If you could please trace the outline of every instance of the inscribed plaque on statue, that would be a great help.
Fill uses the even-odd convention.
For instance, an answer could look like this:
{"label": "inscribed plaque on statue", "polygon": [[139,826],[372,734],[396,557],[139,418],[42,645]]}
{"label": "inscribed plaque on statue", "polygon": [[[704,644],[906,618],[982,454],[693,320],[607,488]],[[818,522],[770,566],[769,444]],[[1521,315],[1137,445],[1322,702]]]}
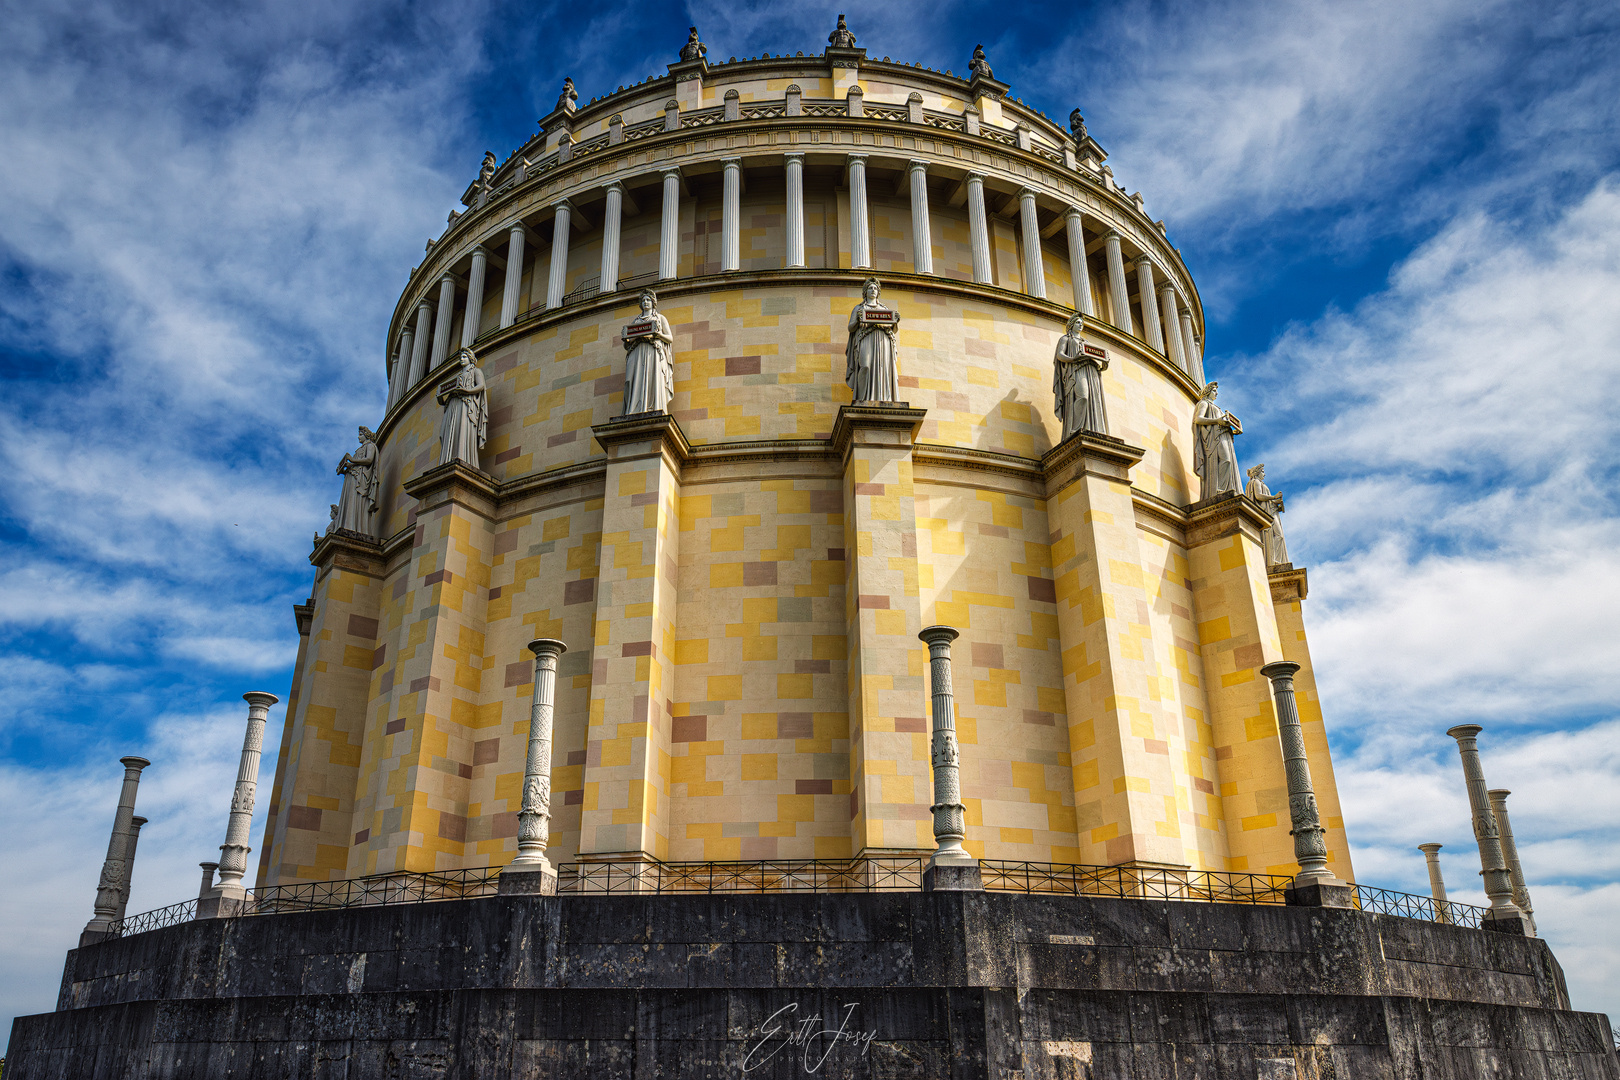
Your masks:
{"label": "inscribed plaque on statue", "polygon": [[898,322],[898,313],[892,310],[877,308],[864,308],[860,310],[859,321],[865,325],[895,326]]}
{"label": "inscribed plaque on statue", "polygon": [[642,318],[627,324],[624,329],[624,338],[629,339],[654,335],[657,330],[657,321],[649,318]]}

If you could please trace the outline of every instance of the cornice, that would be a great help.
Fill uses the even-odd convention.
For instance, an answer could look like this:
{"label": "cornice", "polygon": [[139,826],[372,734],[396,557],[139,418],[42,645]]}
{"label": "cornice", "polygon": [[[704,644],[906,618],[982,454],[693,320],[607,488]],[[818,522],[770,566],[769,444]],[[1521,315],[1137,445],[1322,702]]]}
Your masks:
{"label": "cornice", "polygon": [[912,448],[916,434],[926,416],[926,410],[911,408],[907,402],[847,404],[840,407],[829,441],[839,459],[846,459],[856,445]]}
{"label": "cornice", "polygon": [[1187,508],[1186,544],[1190,549],[1229,536],[1241,533],[1259,544],[1261,531],[1271,526],[1272,518],[1265,510],[1247,496],[1239,493],[1229,493],[1195,503]]}
{"label": "cornice", "polygon": [[375,540],[349,530],[334,530],[326,534],[316,536],[309,560],[322,575],[333,569],[342,569],[377,577],[383,577],[386,566],[381,544]]}
{"label": "cornice", "polygon": [[1130,484],[1130,469],[1143,458],[1145,451],[1114,437],[1092,432],[1079,432],[1051,449],[1041,458],[1041,469],[1046,478],[1049,497],[1053,497],[1083,476],[1094,476],[1119,483]]}
{"label": "cornice", "polygon": [[1290,563],[1281,564],[1269,571],[1268,576],[1273,603],[1282,602],[1304,601],[1308,594],[1307,569],[1301,565],[1297,567]]}

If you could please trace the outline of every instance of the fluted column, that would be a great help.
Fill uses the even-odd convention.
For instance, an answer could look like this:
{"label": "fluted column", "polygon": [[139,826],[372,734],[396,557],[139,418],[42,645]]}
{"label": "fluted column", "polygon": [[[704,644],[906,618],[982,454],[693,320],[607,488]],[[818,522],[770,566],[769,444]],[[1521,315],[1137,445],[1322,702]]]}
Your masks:
{"label": "fluted column", "polygon": [[659,270],[660,280],[674,280],[678,273],[680,174],[679,169],[671,168],[663,172],[663,190]]}
{"label": "fluted column", "polygon": [[460,347],[470,348],[477,339],[482,313],[488,252],[482,245],[476,245],[472,252],[467,296],[460,338]]}
{"label": "fluted column", "polygon": [[219,866],[218,862],[205,861],[199,863],[202,873],[201,882],[199,892],[199,898],[204,896],[213,889],[215,882],[215,874]]}
{"label": "fluted column", "polygon": [[448,359],[456,288],[455,278],[446,272],[440,279],[439,288],[438,308],[435,320],[431,360],[427,371],[435,371]]}
{"label": "fluted column", "polygon": [[561,306],[565,295],[568,264],[568,256],[573,210],[571,203],[566,198],[553,203],[555,215],[551,248],[547,298],[547,309],[555,309]]}
{"label": "fluted column", "polygon": [[803,153],[784,154],[786,174],[786,230],[787,241],[786,266],[792,268],[805,266],[804,236]]}
{"label": "fluted column", "polygon": [[1184,369],[1203,386],[1201,362],[1198,360],[1191,311],[1187,308],[1180,308],[1179,315],[1180,330],[1186,364]]}
{"label": "fluted column", "polygon": [[553,639],[536,639],[527,646],[535,658],[533,693],[522,799],[518,822],[518,854],[502,872],[498,889],[502,893],[554,894],[556,890],[556,872],[544,854],[549,838],[549,811],[551,791],[551,767],[557,658],[568,648],[563,642]]}
{"label": "fluted column", "polygon": [[1105,252],[1108,271],[1113,323],[1115,327],[1128,333],[1132,331],[1132,320],[1129,306],[1128,287],[1122,255],[1120,234],[1110,229],[1105,235]]}
{"label": "fluted column", "polygon": [[1417,845],[1419,850],[1425,855],[1432,896],[1436,905],[1437,920],[1444,923],[1450,923],[1450,910],[1438,855],[1443,845],[1435,842]]}
{"label": "fluted column", "polygon": [[1159,285],[1158,296],[1166,345],[1166,355],[1174,365],[1184,371],[1189,370],[1185,355],[1184,344],[1181,333],[1178,312],[1179,303],[1174,286],[1168,280]]}
{"label": "fluted column", "polygon": [[960,753],[956,735],[951,663],[951,644],[960,634],[950,626],[934,625],[921,630],[918,637],[929,646],[932,726],[931,759],[933,786],[933,829],[936,847],[926,870],[925,888],[934,891],[982,888],[977,864],[963,847],[965,836],[965,807],[962,802],[960,780]]}
{"label": "fluted column", "polygon": [[870,247],[865,167],[867,157],[862,154],[853,154],[848,156],[848,172],[850,211],[851,263],[853,268],[868,268],[870,264]]}
{"label": "fluted column", "polygon": [[1334,877],[1327,867],[1326,831],[1320,823],[1295,696],[1293,677],[1302,665],[1288,661],[1279,661],[1263,666],[1260,673],[1270,680],[1276,709],[1281,751],[1284,762],[1295,857],[1300,869],[1295,878],[1296,886],[1332,882]]}
{"label": "fluted column", "polygon": [[1534,925],[1533,908],[1520,861],[1506,806],[1506,799],[1512,793],[1507,789],[1491,789],[1487,792],[1496,822],[1512,886],[1512,897],[1515,904]]}
{"label": "fluted column", "polygon": [[974,281],[978,283],[990,283],[992,279],[988,225],[983,188],[983,175],[976,173],[969,173],[966,179],[968,212],[970,231],[970,243]]}
{"label": "fluted column", "polygon": [[1485,891],[1490,903],[1489,920],[1509,926],[1517,922],[1522,931],[1525,917],[1512,899],[1512,883],[1481,765],[1476,736],[1483,728],[1478,725],[1458,725],[1448,729],[1447,734],[1457,741],[1466,783],[1473,822],[1473,826],[1482,866],[1481,874]]}
{"label": "fluted column", "polygon": [[425,297],[418,304],[410,370],[407,387],[416,385],[428,372],[427,360],[431,342],[432,307]]}
{"label": "fluted column", "polygon": [[602,241],[601,264],[599,279],[599,293],[606,294],[616,292],[618,287],[624,189],[621,183],[614,181],[607,184]]}
{"label": "fluted column", "polygon": [[1019,194],[1023,252],[1024,292],[1029,295],[1042,298],[1046,297],[1044,268],[1035,195],[1034,189],[1024,188]]}
{"label": "fluted column", "polygon": [[931,232],[927,186],[927,162],[913,159],[908,166],[909,175],[914,269],[918,274],[933,274]]}
{"label": "fluted column", "polygon": [[722,161],[723,173],[722,208],[722,249],[721,268],[723,272],[740,270],[740,209],[741,163],[739,158],[729,158]]}
{"label": "fluted column", "polygon": [[389,375],[387,403],[386,408],[391,409],[404,391],[410,364],[410,353],[411,331],[407,328],[402,334],[397,344],[394,359]]}
{"label": "fluted column", "polygon": [[1075,310],[1087,316],[1095,316],[1090,283],[1083,231],[1083,217],[1080,209],[1071,207],[1065,214],[1065,225],[1069,249],[1071,278]]}
{"label": "fluted column", "polygon": [[510,227],[500,327],[505,328],[514,324],[518,316],[521,293],[522,271],[526,230],[520,222]]}
{"label": "fluted column", "polygon": [[142,827],[149,819],[137,815],[131,818],[131,827],[128,835],[119,894],[116,925],[121,925],[125,917],[131,889],[132,876],[139,836]]}
{"label": "fluted column", "polygon": [[263,745],[263,737],[269,708],[280,700],[274,695],[263,692],[250,692],[242,696],[249,706],[249,715],[239,762],[239,769],[232,801],[225,842],[221,847],[218,882],[213,892],[224,898],[241,900],[246,893],[242,883],[247,867],[249,833],[254,809],[257,778]]}
{"label": "fluted column", "polygon": [[1161,352],[1165,352],[1165,342],[1159,319],[1158,309],[1155,303],[1156,286],[1153,264],[1150,258],[1144,256],[1136,260],[1134,267],[1136,272],[1143,323],[1143,339],[1152,348]]}
{"label": "fluted column", "polygon": [[149,760],[134,755],[119,759],[125,770],[122,788],[107,853],[98,883],[93,916],[86,926],[80,940],[81,945],[101,940],[112,932],[119,918],[119,898],[135,805],[141,771],[150,765]]}

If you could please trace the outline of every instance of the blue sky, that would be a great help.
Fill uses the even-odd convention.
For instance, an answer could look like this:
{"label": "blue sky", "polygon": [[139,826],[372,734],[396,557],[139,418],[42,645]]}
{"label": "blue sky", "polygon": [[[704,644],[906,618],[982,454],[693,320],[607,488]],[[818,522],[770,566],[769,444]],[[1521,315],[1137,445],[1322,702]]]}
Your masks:
{"label": "blue sky", "polygon": [[[978,41],[1013,92],[1057,118],[1079,105],[1121,182],[1166,223],[1198,280],[1210,322],[1207,367],[1246,426],[1238,454],[1287,495],[1290,551],[1312,574],[1307,614],[1360,879],[1425,892],[1419,841],[1438,840],[1454,896],[1479,890],[1452,723],[1479,721],[1489,781],[1507,787],[1542,929],[1564,964],[1577,1007],[1619,1013],[1620,840],[1619,508],[1615,497],[1620,337],[1620,10],[1607,3],[1371,0],[1330,4],[1216,1],[1192,3],[868,5],[849,22],[870,53],[961,71]],[[310,592],[309,542],[339,490],[333,465],[383,407],[383,334],[400,288],[489,148],[502,157],[526,138],[570,74],[586,99],[664,69],[695,22],[716,58],[821,49],[837,6],[697,3],[654,10],[617,4],[41,2],[7,7],[0,45],[0,452],[10,482],[0,489],[0,863],[9,869],[0,907],[0,1020],[52,1007],[63,955],[89,915],[125,752],[150,756],[132,911],[184,899],[221,839],[250,688],[286,695],[296,638],[290,607]]]}

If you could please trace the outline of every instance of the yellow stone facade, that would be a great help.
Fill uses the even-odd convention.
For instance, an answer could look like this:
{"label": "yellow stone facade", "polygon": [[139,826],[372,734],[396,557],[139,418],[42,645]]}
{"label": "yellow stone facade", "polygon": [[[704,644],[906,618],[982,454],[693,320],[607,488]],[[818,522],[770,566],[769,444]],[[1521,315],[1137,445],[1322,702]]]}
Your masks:
{"label": "yellow stone facade", "polygon": [[[1126,273],[1128,325],[1119,325],[1107,234],[1115,233],[1125,265],[1147,256],[1202,334],[1197,289],[1163,231],[1113,182],[1100,149],[989,85],[859,56],[674,64],[670,74],[553,117],[478,190],[414,272],[390,328],[392,403],[379,428],[382,536],[318,538],[312,599],[298,610],[301,642],[259,871],[261,885],[502,864],[514,857],[533,672],[528,640],[560,638],[549,855],[553,862],[641,856],[677,861],[833,858],[932,850],[925,625],[952,625],[968,851],[979,858],[1293,873],[1287,792],[1264,663],[1295,660],[1300,709],[1334,874],[1353,876],[1304,629],[1304,570],[1267,571],[1258,537],[1266,516],[1245,497],[1195,505],[1191,427],[1201,368],[1147,342],[1136,272]],[[446,274],[458,283],[450,338],[463,332],[469,262],[478,246],[489,255],[485,293],[471,304],[475,355],[489,382],[490,431],[478,468],[438,465],[438,370],[407,386],[401,340]],[[1074,308],[1075,279],[1091,301],[1083,336],[1110,359],[1104,380],[1112,439],[1081,435],[1060,444],[1051,391],[1053,348]],[[901,404],[853,406],[843,380],[846,319],[870,273],[899,314]],[[619,335],[645,282],[674,330],[675,391],[669,413],[620,418],[624,353]],[[916,273],[907,169],[927,163],[933,273]],[[804,266],[788,267],[784,155],[803,154]],[[617,291],[599,292],[606,186],[625,189]],[[847,158],[865,154],[870,267],[856,267]],[[724,270],[722,161],[741,159],[737,269]],[[658,281],[666,170],[680,169],[674,278]],[[968,175],[982,177],[990,274],[974,281]],[[517,222],[527,230],[515,322],[502,326],[508,236]],[[1020,192],[1035,192],[1043,272],[1037,284],[1020,239]],[[1070,265],[1065,221],[1080,211],[1087,275]],[[563,301],[548,307],[552,250],[567,242]],[[576,220],[562,242],[552,228],[557,200],[568,198]]]}

